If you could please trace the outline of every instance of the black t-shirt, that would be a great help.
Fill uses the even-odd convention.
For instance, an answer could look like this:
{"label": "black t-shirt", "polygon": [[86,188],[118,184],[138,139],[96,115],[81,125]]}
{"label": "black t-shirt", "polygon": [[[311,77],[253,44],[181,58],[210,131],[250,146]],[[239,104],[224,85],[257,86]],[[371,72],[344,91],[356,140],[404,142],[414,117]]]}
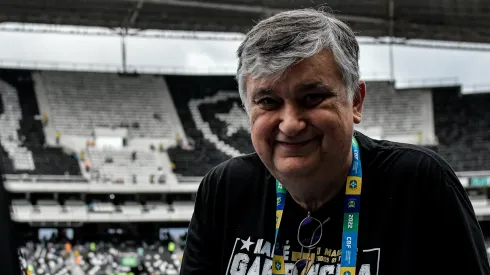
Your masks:
{"label": "black t-shirt", "polygon": [[[363,175],[358,246],[357,275],[431,274],[490,274],[483,236],[468,197],[455,174],[446,162],[432,151],[417,146],[374,140],[356,132],[356,137],[359,143]],[[231,159],[212,169],[203,180],[198,191],[194,214],[190,224],[180,275],[206,274],[247,275],[253,274],[264,275],[271,274],[272,262],[271,258],[275,229],[275,180],[255,153]],[[337,196],[311,215],[321,221],[331,218],[324,226],[323,235],[317,247],[311,251],[303,250],[313,260],[308,275],[339,274],[343,220],[343,206],[344,192],[340,192]],[[286,274],[292,274],[294,263],[300,256],[301,249],[297,240],[298,226],[307,213],[288,194],[279,232],[279,239],[284,248]]]}

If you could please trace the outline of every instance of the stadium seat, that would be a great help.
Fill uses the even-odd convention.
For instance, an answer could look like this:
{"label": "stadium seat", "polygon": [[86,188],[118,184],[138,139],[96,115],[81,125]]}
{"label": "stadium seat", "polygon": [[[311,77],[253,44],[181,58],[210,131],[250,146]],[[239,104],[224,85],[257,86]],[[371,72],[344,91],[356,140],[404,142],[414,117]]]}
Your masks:
{"label": "stadium seat", "polygon": [[490,104],[490,94],[481,94],[461,95],[459,86],[456,88],[439,88],[433,90],[434,113],[435,129],[438,141],[438,146],[434,148],[453,168],[457,172],[469,171],[486,171],[490,170],[490,116],[489,108]]}
{"label": "stadium seat", "polygon": [[39,97],[45,98],[47,103],[45,107],[56,130],[60,131],[65,136],[74,136],[91,137],[94,127],[128,127],[132,137],[173,138],[178,130],[173,116],[175,110],[169,95],[163,78],[149,75],[135,76],[125,76],[116,74],[75,72],[49,72],[48,71],[33,74],[36,81],[36,91]]}
{"label": "stadium seat", "polygon": [[0,72],[0,96],[2,99],[3,111],[0,115],[0,126],[2,130],[0,134],[0,152],[4,160],[4,170],[6,174],[54,175],[81,175],[79,166],[77,161],[73,154],[65,153],[62,148],[51,147],[46,145],[42,124],[37,118],[39,117],[39,111],[30,72],[2,69]]}
{"label": "stadium seat", "polygon": [[396,90],[393,82],[385,81],[374,81],[366,83],[368,96],[366,98],[363,107],[363,113],[362,122],[354,127],[362,132],[367,131],[365,134],[369,134],[369,129],[376,128],[381,128],[379,136],[373,136],[376,138],[400,142],[423,145],[434,144],[434,124],[432,118],[432,98],[430,89],[416,89]]}

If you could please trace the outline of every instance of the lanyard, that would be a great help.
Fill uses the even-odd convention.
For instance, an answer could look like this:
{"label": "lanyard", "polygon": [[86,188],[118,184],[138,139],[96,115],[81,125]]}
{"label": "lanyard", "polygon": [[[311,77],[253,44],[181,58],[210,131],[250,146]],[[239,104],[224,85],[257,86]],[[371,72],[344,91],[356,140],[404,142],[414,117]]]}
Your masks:
{"label": "lanyard", "polygon": [[[353,136],[352,141],[352,151],[353,157],[352,164],[346,182],[346,187],[344,205],[344,215],[341,252],[340,274],[344,275],[356,275],[357,246],[360,205],[360,200],[362,184],[362,171],[359,146],[357,141]],[[285,268],[283,247],[277,243],[278,234],[285,204],[286,194],[286,190],[280,182],[276,180],[276,224],[272,266],[272,274],[277,275],[285,275]]]}

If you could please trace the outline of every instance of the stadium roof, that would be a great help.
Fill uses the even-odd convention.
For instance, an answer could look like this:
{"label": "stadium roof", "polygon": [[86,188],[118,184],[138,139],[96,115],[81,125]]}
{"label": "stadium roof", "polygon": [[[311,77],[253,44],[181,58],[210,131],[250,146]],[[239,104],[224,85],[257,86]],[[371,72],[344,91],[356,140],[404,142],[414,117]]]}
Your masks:
{"label": "stadium roof", "polygon": [[0,22],[39,23],[50,24],[110,27],[108,28],[130,27],[140,29],[189,30],[197,31],[246,32],[257,20],[286,9],[317,6],[327,4],[339,18],[345,20],[362,36],[383,37],[392,35],[396,37],[407,38],[490,43],[490,1],[486,0],[341,0],[320,1],[316,0],[63,0],[0,0]]}

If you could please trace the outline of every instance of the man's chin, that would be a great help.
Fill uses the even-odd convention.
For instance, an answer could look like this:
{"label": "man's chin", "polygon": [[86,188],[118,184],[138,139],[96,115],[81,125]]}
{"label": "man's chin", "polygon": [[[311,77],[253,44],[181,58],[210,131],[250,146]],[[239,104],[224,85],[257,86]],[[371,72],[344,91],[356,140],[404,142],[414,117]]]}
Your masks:
{"label": "man's chin", "polygon": [[302,157],[290,157],[286,158],[282,158],[275,161],[275,170],[280,173],[282,177],[300,177],[304,176],[311,175],[311,173],[314,169],[314,162],[310,159]]}

